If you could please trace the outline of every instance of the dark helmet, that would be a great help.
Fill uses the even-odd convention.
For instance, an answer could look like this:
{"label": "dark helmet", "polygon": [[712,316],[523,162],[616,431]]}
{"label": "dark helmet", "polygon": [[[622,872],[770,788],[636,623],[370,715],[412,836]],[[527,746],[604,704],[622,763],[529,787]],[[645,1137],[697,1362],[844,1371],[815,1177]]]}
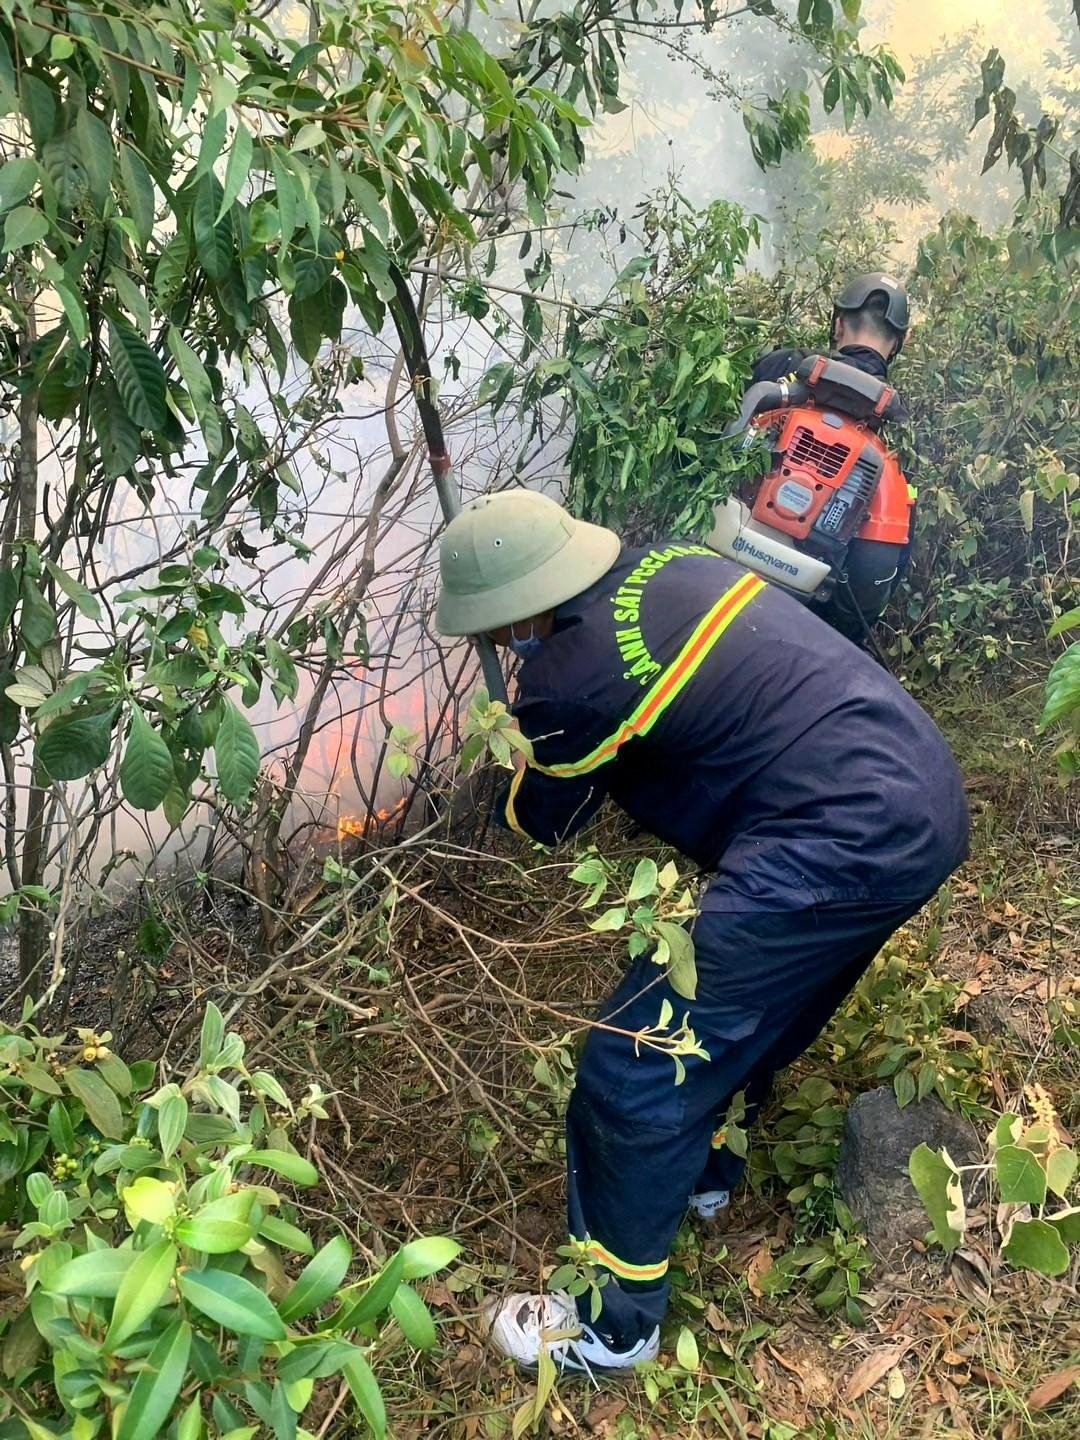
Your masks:
{"label": "dark helmet", "polygon": [[834,322],[842,313],[861,311],[875,295],[880,295],[884,301],[883,319],[898,336],[898,351],[902,348],[910,322],[910,310],[908,296],[902,284],[892,276],[883,272],[874,272],[854,277],[843,289],[834,301]]}

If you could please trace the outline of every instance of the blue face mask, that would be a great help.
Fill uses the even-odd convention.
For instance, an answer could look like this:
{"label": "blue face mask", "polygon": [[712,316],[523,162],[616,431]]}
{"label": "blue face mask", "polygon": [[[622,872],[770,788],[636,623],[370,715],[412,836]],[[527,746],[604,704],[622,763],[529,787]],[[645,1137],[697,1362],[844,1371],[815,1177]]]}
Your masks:
{"label": "blue face mask", "polygon": [[536,656],[539,652],[543,642],[532,630],[529,636],[521,639],[515,636],[511,627],[511,634],[508,644],[512,652],[522,660],[528,660]]}

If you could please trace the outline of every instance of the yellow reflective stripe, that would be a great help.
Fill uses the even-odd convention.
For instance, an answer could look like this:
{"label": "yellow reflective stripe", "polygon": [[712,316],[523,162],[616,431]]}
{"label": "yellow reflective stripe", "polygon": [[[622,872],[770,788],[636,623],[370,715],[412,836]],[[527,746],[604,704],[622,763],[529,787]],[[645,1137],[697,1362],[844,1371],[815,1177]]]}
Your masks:
{"label": "yellow reflective stripe", "polygon": [[650,1264],[636,1265],[622,1260],[596,1241],[591,1240],[585,1243],[584,1251],[587,1257],[610,1271],[620,1278],[640,1282],[659,1280],[666,1274],[669,1266],[669,1259]]}
{"label": "yellow reflective stripe", "polygon": [[521,768],[515,775],[510,785],[505,807],[505,817],[512,830],[523,839],[533,841],[534,837],[530,836],[517,819],[515,803],[517,794],[525,777],[525,769]]}
{"label": "yellow reflective stripe", "polygon": [[701,667],[714,646],[737,617],[765,586],[766,581],[749,572],[725,593],[706,615],[675,658],[628,718],[613,735],[579,761],[549,766],[536,764],[534,768],[556,777],[569,778],[587,773],[614,758],[623,744],[648,733],[664,711],[677,697]]}
{"label": "yellow reflective stripe", "polygon": [[918,491],[917,487],[909,483],[907,487],[907,491],[909,503],[914,503],[918,497]]}

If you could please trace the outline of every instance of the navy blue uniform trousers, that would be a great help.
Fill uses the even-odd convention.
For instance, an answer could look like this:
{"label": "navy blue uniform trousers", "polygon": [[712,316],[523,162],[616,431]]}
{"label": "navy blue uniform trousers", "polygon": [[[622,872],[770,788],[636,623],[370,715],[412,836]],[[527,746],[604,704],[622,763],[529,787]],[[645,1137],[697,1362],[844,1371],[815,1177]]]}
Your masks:
{"label": "navy blue uniform trousers", "polygon": [[[625,1349],[659,1324],[668,1305],[668,1256],[692,1192],[729,1186],[740,1177],[741,1165],[728,1151],[712,1149],[712,1138],[735,1093],[744,1091],[751,1106],[765,1097],[774,1073],[797,1058],[814,1040],[888,938],[930,898],[937,886],[911,901],[835,903],[794,910],[703,910],[694,925],[698,993],[692,1002],[680,997],[648,956],[640,958],[599,1012],[601,1026],[589,1032],[567,1114],[568,1204],[570,1233],[608,1273],[597,1331],[609,1345]],[[676,1087],[672,1058],[628,1036],[656,1024],[665,998],[672,1004],[677,1024],[685,1014],[710,1059],[689,1058],[685,1082]],[[589,1295],[579,1301],[583,1318],[589,1319]]]}

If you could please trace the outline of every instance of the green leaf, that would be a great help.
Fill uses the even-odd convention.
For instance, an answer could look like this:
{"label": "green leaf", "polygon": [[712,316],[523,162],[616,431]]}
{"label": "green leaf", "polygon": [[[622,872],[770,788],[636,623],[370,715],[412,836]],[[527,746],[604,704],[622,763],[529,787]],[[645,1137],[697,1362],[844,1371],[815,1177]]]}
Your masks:
{"label": "green leaf", "polygon": [[227,1195],[202,1207],[195,1215],[180,1222],[176,1228],[176,1238],[182,1245],[209,1254],[229,1254],[241,1249],[253,1237],[254,1229],[250,1221],[250,1214],[256,1197],[253,1189]]}
{"label": "green leaf", "polygon": [[350,1287],[343,1295],[343,1308],[333,1318],[333,1328],[338,1331],[350,1330],[379,1316],[389,1305],[392,1297],[404,1277],[404,1257],[402,1251],[398,1251],[370,1283]]}
{"label": "green leaf", "polygon": [[50,226],[49,221],[43,211],[29,206],[19,206],[8,213],[3,223],[3,240],[0,251],[15,251],[40,242],[49,232]]}
{"label": "green leaf", "polygon": [[125,143],[120,146],[119,158],[122,183],[129,214],[135,226],[140,243],[144,248],[148,246],[153,235],[156,203],[154,183],[150,173],[141,156],[133,147]]}
{"label": "green leaf", "polygon": [[1046,728],[1080,707],[1080,642],[1075,642],[1054,662],[1047,679],[1045,704],[1039,723],[1041,728]]}
{"label": "green leaf", "polygon": [[220,1055],[224,1038],[224,1019],[218,1006],[212,1001],[207,1004],[201,1027],[199,1059],[199,1069],[206,1069],[214,1065]]}
{"label": "green leaf", "polygon": [[140,1257],[137,1251],[127,1249],[105,1249],[77,1256],[59,1268],[44,1287],[52,1294],[93,1298],[115,1298],[125,1277]]}
{"label": "green leaf", "polygon": [[100,620],[102,612],[99,600],[80,581],[66,572],[51,559],[45,558],[46,567],[59,587],[75,604],[80,613],[90,620]]}
{"label": "green leaf", "polygon": [[632,902],[643,899],[655,893],[658,881],[658,868],[655,862],[650,858],[642,858],[637,864],[627,895],[627,900]]}
{"label": "green leaf", "polygon": [[697,976],[693,938],[683,926],[671,921],[661,920],[656,925],[657,932],[668,944],[670,955],[667,967],[667,978],[675,992],[685,999],[694,1000],[696,996]]}
{"label": "green leaf", "polygon": [[229,274],[234,264],[234,243],[230,217],[218,220],[222,187],[212,174],[206,174],[197,183],[192,211],[192,226],[197,258],[211,280],[220,284]]}
{"label": "green leaf", "polygon": [[391,1300],[390,1309],[407,1341],[415,1348],[421,1350],[432,1350],[437,1345],[437,1335],[433,1319],[427,1306],[409,1285],[400,1285]]}
{"label": "green leaf", "polygon": [[912,1154],[909,1161],[909,1175],[926,1209],[938,1241],[949,1253],[958,1246],[963,1238],[966,1222],[966,1212],[959,1174],[947,1151],[935,1152],[923,1142]]}
{"label": "green leaf", "polygon": [[[1048,638],[1054,638],[1072,629],[1080,627],[1080,608],[1076,608],[1062,614],[1053,624],[1047,633]],[[2,182],[3,171],[0,171],[0,182]]]}
{"label": "green leaf", "polygon": [[316,1310],[330,1298],[342,1283],[352,1259],[352,1248],[343,1236],[335,1236],[311,1259],[278,1307],[279,1314],[285,1323],[291,1323]]}
{"label": "green leaf", "polygon": [[214,744],[219,786],[224,797],[239,808],[247,803],[259,770],[261,751],[252,726],[232,701],[226,700],[223,714]]}
{"label": "green leaf", "polygon": [[342,1372],[360,1412],[366,1421],[375,1440],[385,1440],[387,1432],[387,1418],[385,1406],[378,1384],[368,1363],[362,1356],[357,1355],[343,1367]]}
{"label": "green leaf", "polygon": [[180,1092],[167,1096],[158,1109],[157,1128],[162,1157],[167,1160],[175,1153],[185,1133],[189,1110],[187,1099]]}
{"label": "green leaf", "polygon": [[1053,1226],[1065,1245],[1080,1244],[1080,1205],[1059,1211],[1047,1218]]}
{"label": "green leaf", "polygon": [[700,1366],[700,1357],[697,1343],[693,1333],[688,1326],[683,1326],[680,1330],[676,1347],[676,1358],[679,1365],[685,1370],[696,1373]]}
{"label": "green leaf", "polygon": [[187,275],[190,257],[190,246],[187,236],[182,232],[177,232],[161,252],[154,270],[154,291],[160,305],[165,311],[170,310],[178,295]]}
{"label": "green leaf", "polygon": [[109,320],[109,357],[123,405],[133,423],[143,429],[158,430],[165,426],[167,418],[165,373],[157,356],[142,337],[130,327]]}
{"label": "green leaf", "polygon": [[185,1299],[211,1320],[236,1334],[274,1341],[285,1339],[287,1333],[284,1324],[265,1293],[243,1277],[217,1270],[208,1269],[201,1272],[183,1272],[179,1278],[179,1287]]}
{"label": "green leaf", "polygon": [[462,1248],[459,1243],[447,1237],[420,1237],[406,1244],[401,1251],[403,1265],[402,1280],[412,1281],[429,1277],[451,1264],[461,1252]]}
{"label": "green leaf", "polygon": [[253,154],[253,139],[242,120],[238,119],[226,169],[222,198],[217,217],[219,222],[239,196],[249,175]]}
{"label": "green leaf", "polygon": [[0,211],[6,211],[22,203],[33,191],[40,181],[40,170],[36,160],[28,157],[19,157],[9,161],[0,168]]}
{"label": "green leaf", "polygon": [[312,1241],[302,1230],[276,1217],[268,1216],[263,1219],[259,1226],[258,1234],[284,1250],[299,1254],[311,1255],[314,1248]]}
{"label": "green leaf", "polygon": [[154,810],[162,801],[174,779],[173,760],[167,745],[146,719],[140,707],[136,706],[132,708],[132,722],[120,771],[120,782],[123,795],[130,804],[141,810]]}
{"label": "green leaf", "polygon": [[114,1303],[111,1321],[103,1342],[105,1353],[113,1353],[151,1317],[165,1298],[176,1269],[178,1254],[176,1247],[169,1240],[163,1240],[139,1255],[122,1280]]}
{"label": "green leaf", "polygon": [[[91,1122],[102,1135],[110,1139],[119,1140],[123,1138],[123,1118],[118,1100],[114,1092],[96,1072],[75,1067],[65,1071],[63,1079],[71,1093],[82,1103]],[[62,722],[54,722],[47,734],[51,734]]]}
{"label": "green leaf", "polygon": [[1039,1219],[1015,1221],[1008,1243],[1003,1248],[1003,1256],[1010,1264],[1020,1268],[1033,1270],[1045,1276],[1052,1277],[1064,1274],[1070,1267],[1069,1252],[1056,1228],[1047,1221]]}
{"label": "green leaf", "polygon": [[211,456],[219,455],[224,447],[224,440],[219,410],[214,401],[213,391],[209,377],[201,360],[185,339],[178,328],[170,327],[168,335],[168,345],[190,396]]}
{"label": "green leaf", "polygon": [[627,921],[627,910],[625,906],[619,906],[609,908],[594,920],[590,922],[589,929],[600,933],[619,931]]}
{"label": "green leaf", "polygon": [[92,390],[90,396],[90,413],[99,446],[106,479],[112,480],[128,472],[141,452],[141,438],[139,430],[132,422],[120,401],[119,394],[111,377],[106,372]]}
{"label": "green leaf", "polygon": [[1047,1185],[1051,1191],[1060,1197],[1065,1197],[1076,1175],[1078,1166],[1078,1157],[1074,1150],[1064,1146],[1054,1151],[1047,1157],[1046,1166]]}
{"label": "green leaf", "polygon": [[1047,1185],[1046,1174],[1036,1157],[1030,1151],[1011,1144],[1000,1147],[996,1152],[994,1160],[1000,1198],[1003,1202],[1020,1204],[1027,1203],[1040,1205],[1045,1201]]}
{"label": "green leaf", "polygon": [[157,1440],[164,1432],[175,1402],[187,1375],[192,1336],[191,1326],[185,1321],[177,1321],[164,1333],[151,1352],[131,1391],[130,1397],[116,1433],[116,1440]]}
{"label": "green leaf", "polygon": [[106,200],[110,193],[115,162],[115,154],[109,130],[99,117],[87,109],[80,109],[76,117],[75,132],[79,154],[87,177],[89,193],[99,214],[103,212]]}
{"label": "green leaf", "polygon": [[120,1195],[129,1223],[134,1228],[142,1221],[159,1227],[174,1216],[176,1209],[175,1189],[160,1179],[149,1176],[140,1176],[124,1189]]}
{"label": "green leaf", "polygon": [[246,1156],[243,1163],[247,1165],[260,1166],[281,1175],[296,1184],[303,1186],[313,1186],[318,1184],[319,1176],[315,1166],[305,1158],[291,1152],[276,1150],[262,1150]]}

